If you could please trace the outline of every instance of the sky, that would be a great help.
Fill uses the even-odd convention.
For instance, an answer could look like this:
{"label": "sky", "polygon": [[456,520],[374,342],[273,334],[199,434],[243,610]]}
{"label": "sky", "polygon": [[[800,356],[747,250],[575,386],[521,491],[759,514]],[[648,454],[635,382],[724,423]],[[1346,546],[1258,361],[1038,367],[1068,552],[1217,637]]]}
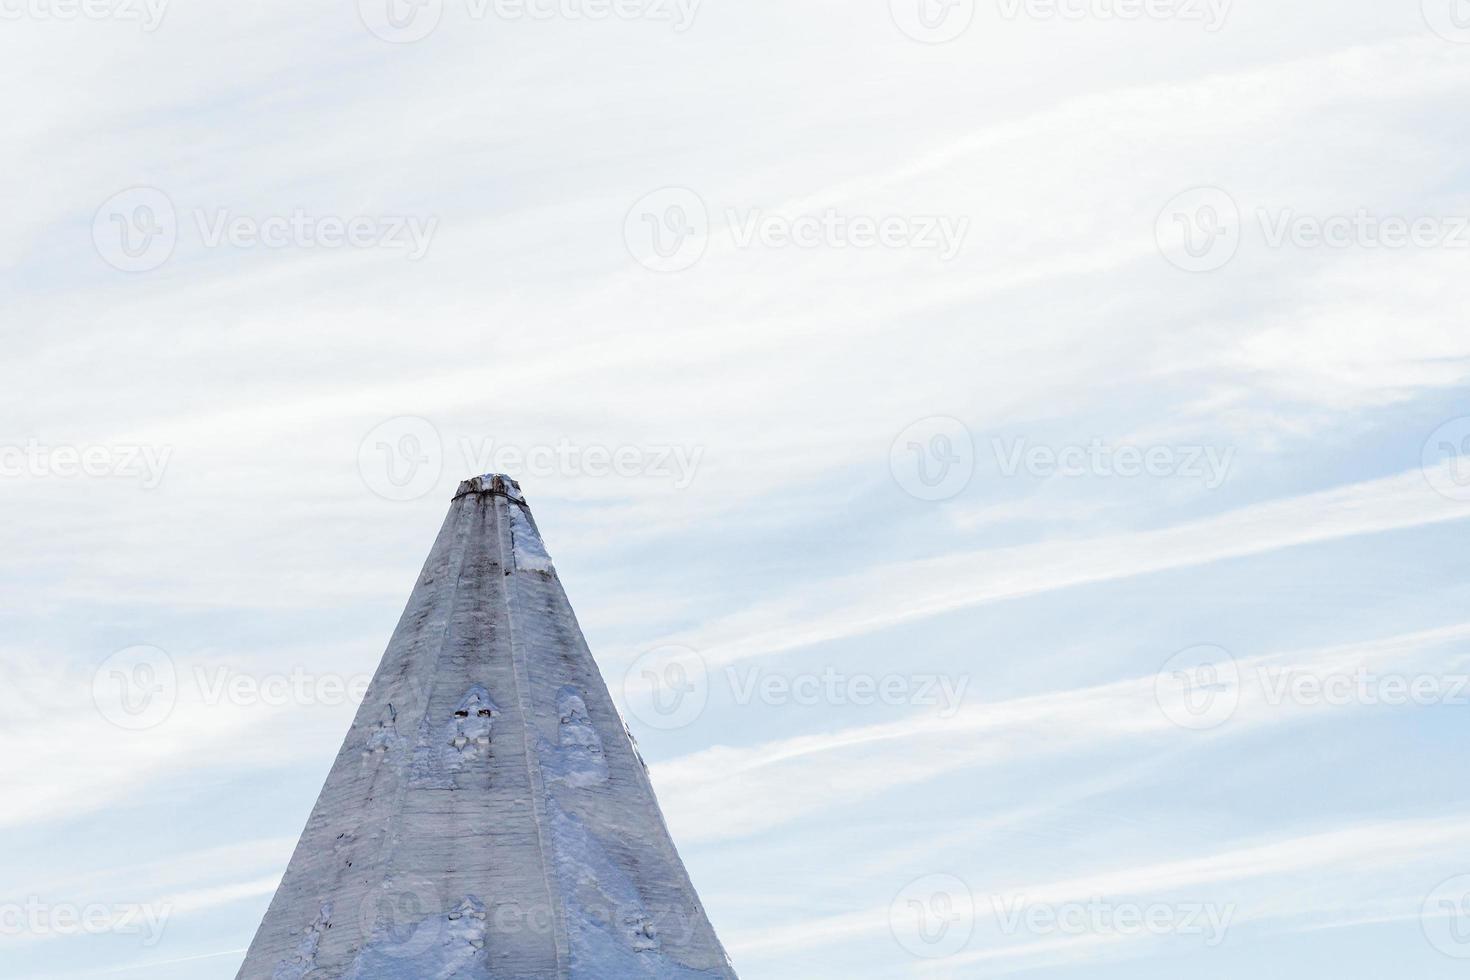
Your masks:
{"label": "sky", "polygon": [[377,0],[229,5],[192,0],[0,0],[0,79],[8,95],[0,144],[0,505],[0,976],[8,980],[228,980],[235,974],[461,478],[496,470],[519,478],[598,662],[639,744],[693,881],[744,980],[1461,977],[1470,958],[1470,551],[1462,545],[1470,514],[1470,174],[1463,118],[1470,73],[1470,6],[1461,0],[797,0]]}

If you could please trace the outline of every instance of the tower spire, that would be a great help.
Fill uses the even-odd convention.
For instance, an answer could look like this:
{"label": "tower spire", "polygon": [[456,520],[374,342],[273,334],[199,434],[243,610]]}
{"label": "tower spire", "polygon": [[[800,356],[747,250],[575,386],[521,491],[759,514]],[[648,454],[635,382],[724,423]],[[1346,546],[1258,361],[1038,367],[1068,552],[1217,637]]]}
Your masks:
{"label": "tower spire", "polygon": [[624,977],[687,980],[735,977],[668,833],[645,768],[602,680],[517,482],[491,473],[463,482],[236,980],[616,980]]}

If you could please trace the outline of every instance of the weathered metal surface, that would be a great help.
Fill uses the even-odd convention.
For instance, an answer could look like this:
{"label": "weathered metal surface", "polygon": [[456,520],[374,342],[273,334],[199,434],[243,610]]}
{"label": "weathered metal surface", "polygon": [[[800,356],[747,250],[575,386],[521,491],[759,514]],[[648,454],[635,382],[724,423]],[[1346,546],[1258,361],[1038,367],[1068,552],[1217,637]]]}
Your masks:
{"label": "weathered metal surface", "polygon": [[506,477],[490,475],[463,483],[238,976],[239,980],[574,980],[735,978],[669,836],[642,762],[604,685],[518,486]]}

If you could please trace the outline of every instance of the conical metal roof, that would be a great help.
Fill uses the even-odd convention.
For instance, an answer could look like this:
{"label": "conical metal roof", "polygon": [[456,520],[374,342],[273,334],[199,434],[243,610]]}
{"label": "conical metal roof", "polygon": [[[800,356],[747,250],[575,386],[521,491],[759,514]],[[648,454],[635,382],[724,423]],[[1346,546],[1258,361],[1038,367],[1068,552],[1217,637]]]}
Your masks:
{"label": "conical metal roof", "polygon": [[600,676],[518,485],[506,476],[488,475],[462,484],[367,695],[341,748],[277,893],[239,971],[238,980],[489,980],[735,977],[669,836],[646,770]]}

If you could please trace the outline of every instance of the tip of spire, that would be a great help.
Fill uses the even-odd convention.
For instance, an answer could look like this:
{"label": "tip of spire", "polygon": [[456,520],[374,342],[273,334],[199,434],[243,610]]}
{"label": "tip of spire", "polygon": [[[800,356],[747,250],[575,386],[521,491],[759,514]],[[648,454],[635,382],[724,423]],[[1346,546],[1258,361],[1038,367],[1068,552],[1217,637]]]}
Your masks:
{"label": "tip of spire", "polygon": [[503,496],[513,501],[524,504],[525,500],[518,482],[507,475],[492,473],[472,478],[461,483],[453,499],[472,494],[491,494]]}

